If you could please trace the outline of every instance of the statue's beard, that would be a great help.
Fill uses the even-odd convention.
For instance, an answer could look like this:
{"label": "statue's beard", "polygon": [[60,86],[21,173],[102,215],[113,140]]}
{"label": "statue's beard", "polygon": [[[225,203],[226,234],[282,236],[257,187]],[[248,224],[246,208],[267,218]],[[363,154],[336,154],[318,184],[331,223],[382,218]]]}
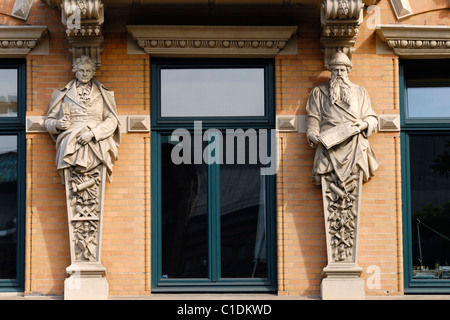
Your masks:
{"label": "statue's beard", "polygon": [[334,104],[335,102],[342,101],[348,104],[350,104],[351,96],[351,82],[347,79],[349,78],[345,77],[336,76],[331,78],[330,83],[330,98],[332,103]]}

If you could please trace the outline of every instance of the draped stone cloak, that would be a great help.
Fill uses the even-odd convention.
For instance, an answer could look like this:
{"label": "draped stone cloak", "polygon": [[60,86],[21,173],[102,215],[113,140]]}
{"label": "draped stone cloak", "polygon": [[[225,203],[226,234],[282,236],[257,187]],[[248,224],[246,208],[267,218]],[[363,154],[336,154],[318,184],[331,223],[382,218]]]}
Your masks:
{"label": "draped stone cloak", "polygon": [[[44,125],[56,143],[56,164],[58,170],[63,177],[63,169],[74,165],[79,172],[86,172],[103,163],[106,167],[108,180],[111,181],[113,165],[118,157],[118,147],[120,143],[120,125],[113,93],[96,80],[92,79],[92,88],[89,96],[89,100],[85,103],[81,101],[76,89],[77,80],[71,80],[64,88],[54,91]],[[71,126],[66,130],[58,130],[55,123],[67,113],[70,114]],[[94,138],[85,146],[77,142],[77,138],[83,133],[90,130],[94,133]]]}
{"label": "draped stone cloak", "polygon": [[345,181],[351,174],[354,169],[360,168],[363,173],[364,182],[368,180],[373,176],[375,171],[378,167],[379,162],[369,143],[367,138],[376,130],[378,122],[378,118],[372,108],[369,96],[365,88],[352,83],[352,91],[350,103],[340,102],[333,104],[330,99],[330,86],[328,82],[314,88],[311,93],[306,106],[307,115],[306,117],[308,142],[313,145],[310,139],[311,135],[317,135],[326,130],[347,122],[354,123],[361,120],[368,122],[368,128],[364,130],[360,133],[350,137],[341,143],[327,150],[320,142],[316,148],[313,170],[313,181],[320,185],[320,176],[333,171],[341,181]]}

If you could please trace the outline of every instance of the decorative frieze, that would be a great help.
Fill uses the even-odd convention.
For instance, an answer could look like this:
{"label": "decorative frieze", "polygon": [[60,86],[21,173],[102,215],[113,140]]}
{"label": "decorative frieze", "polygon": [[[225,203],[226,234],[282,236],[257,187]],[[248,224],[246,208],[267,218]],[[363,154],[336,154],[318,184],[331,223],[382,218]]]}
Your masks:
{"label": "decorative frieze", "polygon": [[218,57],[222,56],[227,57],[241,56],[252,57],[274,57],[279,51],[285,47],[288,41],[297,32],[297,27],[244,27],[222,26],[127,26],[128,31],[132,37],[143,50],[147,53],[154,56],[175,57]]}
{"label": "decorative frieze", "polygon": [[47,27],[43,26],[0,26],[0,57],[26,56],[32,49],[36,47],[41,40],[48,34]]}
{"label": "decorative frieze", "polygon": [[440,57],[438,58],[450,57],[450,27],[446,26],[431,26],[409,25],[402,25],[396,24],[394,25],[378,25],[376,31],[381,40],[385,42],[395,53],[401,57],[408,58],[427,58]]}

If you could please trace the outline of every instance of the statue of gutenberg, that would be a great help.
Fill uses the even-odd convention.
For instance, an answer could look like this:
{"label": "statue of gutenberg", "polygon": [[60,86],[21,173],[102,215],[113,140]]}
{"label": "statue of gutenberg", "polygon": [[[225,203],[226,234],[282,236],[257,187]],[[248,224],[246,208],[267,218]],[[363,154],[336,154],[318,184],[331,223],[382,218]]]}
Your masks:
{"label": "statue of gutenberg", "polygon": [[314,88],[311,93],[307,103],[306,110],[307,138],[310,145],[316,148],[313,169],[313,182],[322,185],[327,231],[330,238],[328,246],[331,251],[330,262],[354,262],[357,222],[361,192],[360,185],[372,177],[379,164],[378,160],[371,147],[368,138],[377,128],[378,118],[372,108],[368,93],[364,88],[349,81],[348,74],[352,67],[352,63],[344,53],[337,53],[331,58],[330,65],[331,77],[329,81]]}

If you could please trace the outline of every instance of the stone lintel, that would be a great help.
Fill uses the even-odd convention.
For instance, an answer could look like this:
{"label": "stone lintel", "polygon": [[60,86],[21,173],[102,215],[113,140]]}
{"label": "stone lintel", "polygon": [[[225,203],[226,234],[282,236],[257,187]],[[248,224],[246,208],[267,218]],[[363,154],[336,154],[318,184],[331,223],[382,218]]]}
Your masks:
{"label": "stone lintel", "polygon": [[389,25],[378,25],[376,31],[376,32],[380,39],[386,43],[394,52],[394,53],[403,58],[450,58],[450,26],[444,26],[413,25],[399,24],[391,24]]}
{"label": "stone lintel", "polygon": [[47,27],[43,26],[0,26],[0,57],[4,58],[11,57],[24,57],[29,54],[31,50],[35,48],[40,41],[47,35],[48,31]]}
{"label": "stone lintel", "polygon": [[297,26],[282,27],[284,26],[157,26],[149,25],[147,26],[127,26],[127,30],[131,36],[144,51],[152,56],[173,57],[273,57],[279,53],[286,45],[289,39],[297,33]]}

